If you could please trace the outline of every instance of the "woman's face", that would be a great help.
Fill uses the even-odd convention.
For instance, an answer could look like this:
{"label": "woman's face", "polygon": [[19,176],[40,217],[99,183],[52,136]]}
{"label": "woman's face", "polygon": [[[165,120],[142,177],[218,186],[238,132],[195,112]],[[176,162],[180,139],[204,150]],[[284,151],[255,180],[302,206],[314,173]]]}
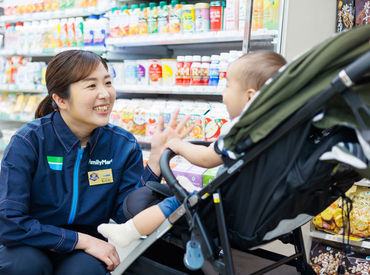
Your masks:
{"label": "woman's face", "polygon": [[63,117],[67,116],[67,124],[73,124],[74,128],[78,128],[84,130],[91,131],[100,126],[106,125],[109,121],[109,117],[112,110],[116,95],[114,87],[112,86],[111,77],[101,62],[98,67],[86,78],[70,85],[70,97],[66,103],[66,109]]}

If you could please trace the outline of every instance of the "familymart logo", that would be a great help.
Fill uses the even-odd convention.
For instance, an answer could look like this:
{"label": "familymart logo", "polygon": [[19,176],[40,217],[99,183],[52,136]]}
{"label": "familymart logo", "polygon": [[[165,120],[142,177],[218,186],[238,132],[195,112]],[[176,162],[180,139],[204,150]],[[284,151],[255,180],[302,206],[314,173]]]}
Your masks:
{"label": "familymart logo", "polygon": [[110,160],[104,160],[106,159],[100,160],[93,160],[89,159],[89,164],[92,165],[108,165],[112,163],[112,159]]}
{"label": "familymart logo", "polygon": [[63,157],[49,156],[47,156],[47,159],[49,166],[52,170],[56,170],[61,171],[63,167]]}

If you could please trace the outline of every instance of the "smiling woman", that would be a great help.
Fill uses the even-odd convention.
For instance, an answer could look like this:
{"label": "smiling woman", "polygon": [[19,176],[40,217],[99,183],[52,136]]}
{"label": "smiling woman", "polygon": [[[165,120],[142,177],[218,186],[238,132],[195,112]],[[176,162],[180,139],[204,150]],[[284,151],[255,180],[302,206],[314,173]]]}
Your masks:
{"label": "smiling woman", "polygon": [[144,170],[141,149],[133,135],[123,129],[108,123],[115,99],[115,90],[112,85],[105,61],[95,53],[79,50],[70,50],[58,54],[49,63],[46,73],[46,83],[48,94],[38,107],[34,121],[25,125],[14,135],[5,151],[0,172],[0,274],[104,274],[114,269],[120,262],[116,249],[103,238],[96,230],[97,225],[108,222],[110,218],[119,223],[126,222],[123,209],[125,199],[130,192],[143,186],[148,181],[159,181],[159,159],[168,137],[180,135],[181,129],[175,126],[176,114],[172,116],[170,126],[163,131],[163,118],[153,138],[150,157]]}

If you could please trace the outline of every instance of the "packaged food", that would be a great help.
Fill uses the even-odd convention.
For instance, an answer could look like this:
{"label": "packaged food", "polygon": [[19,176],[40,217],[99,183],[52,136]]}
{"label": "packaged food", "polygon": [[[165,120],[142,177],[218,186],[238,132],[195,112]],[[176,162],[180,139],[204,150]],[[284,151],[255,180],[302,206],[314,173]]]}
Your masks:
{"label": "packaged food", "polygon": [[162,77],[163,85],[166,86],[173,86],[175,83],[175,78],[176,66],[177,64],[176,59],[163,59],[161,60],[162,64]]}
{"label": "packaged food", "polygon": [[355,4],[356,10],[355,15],[356,13],[356,26],[370,24],[370,4],[369,0],[355,0]]}
{"label": "packaged food", "polygon": [[180,33],[181,31],[181,18],[182,8],[182,4],[179,4],[177,0],[172,0],[171,2],[171,6],[169,12],[169,32],[172,33]]}
{"label": "packaged food", "polygon": [[198,86],[201,85],[202,74],[201,69],[202,69],[201,64],[201,56],[197,55],[193,56],[193,61],[191,66],[190,75],[191,73],[190,85],[194,86]]}
{"label": "packaged food", "polygon": [[146,60],[137,60],[136,65],[137,63],[137,84],[140,85],[149,85],[149,62]]}
{"label": "packaged food", "polygon": [[184,65],[185,57],[183,56],[179,56],[177,57],[176,70],[175,81],[176,85],[183,85],[184,75]]}
{"label": "packaged food", "polygon": [[150,85],[157,86],[162,84],[162,69],[161,62],[162,61],[153,59],[154,60],[149,60],[149,81]]}
{"label": "packaged food", "polygon": [[125,84],[137,84],[137,69],[136,60],[125,60],[124,62],[124,66]]}
{"label": "packaged food", "polygon": [[337,0],[337,10],[336,15],[337,13],[336,24],[336,31],[339,32],[346,30],[352,29],[354,25],[355,17],[355,0]]}
{"label": "packaged food", "polygon": [[183,70],[183,85],[185,86],[189,86],[191,81],[191,67],[193,59],[193,57],[191,56],[185,56],[185,60]]}
{"label": "packaged food", "polygon": [[223,15],[224,9],[222,5],[221,1],[211,1],[210,6],[210,27],[211,31],[219,31],[223,30]]}

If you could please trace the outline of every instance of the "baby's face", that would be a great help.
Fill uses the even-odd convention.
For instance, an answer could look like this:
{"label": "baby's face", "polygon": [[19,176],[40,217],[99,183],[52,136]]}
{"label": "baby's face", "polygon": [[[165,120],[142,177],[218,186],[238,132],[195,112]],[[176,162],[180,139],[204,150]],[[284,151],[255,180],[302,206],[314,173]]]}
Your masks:
{"label": "baby's face", "polygon": [[241,77],[243,77],[240,72],[240,62],[236,61],[229,66],[227,73],[227,84],[225,88],[222,93],[223,97],[223,101],[226,106],[228,112],[231,119],[232,119],[240,115],[244,107],[249,100],[246,90],[242,85]]}

